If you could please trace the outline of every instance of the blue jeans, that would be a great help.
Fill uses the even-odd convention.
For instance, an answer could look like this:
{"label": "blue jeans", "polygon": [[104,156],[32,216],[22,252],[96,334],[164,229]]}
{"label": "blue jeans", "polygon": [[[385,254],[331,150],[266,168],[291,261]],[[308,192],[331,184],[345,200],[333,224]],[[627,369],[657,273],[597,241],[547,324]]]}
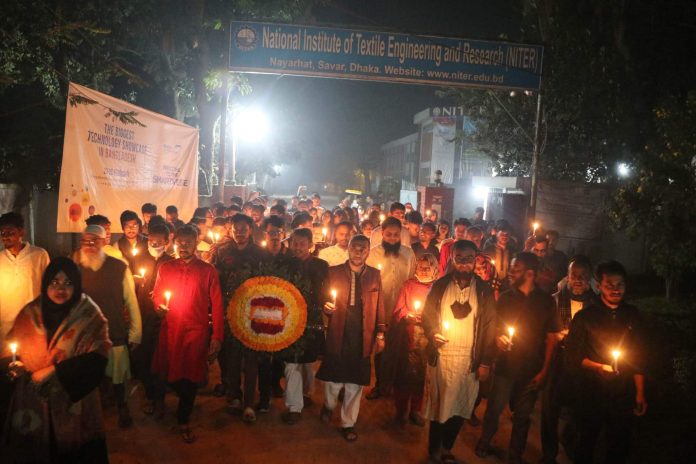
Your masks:
{"label": "blue jeans", "polygon": [[499,418],[505,407],[509,402],[513,415],[513,424],[509,448],[509,458],[514,459],[520,459],[525,450],[530,423],[530,419],[538,394],[538,390],[529,386],[531,379],[526,377],[518,380],[502,375],[495,375],[493,387],[488,399],[488,403],[483,422],[483,428],[481,438],[482,443],[489,445],[492,438],[498,430]]}

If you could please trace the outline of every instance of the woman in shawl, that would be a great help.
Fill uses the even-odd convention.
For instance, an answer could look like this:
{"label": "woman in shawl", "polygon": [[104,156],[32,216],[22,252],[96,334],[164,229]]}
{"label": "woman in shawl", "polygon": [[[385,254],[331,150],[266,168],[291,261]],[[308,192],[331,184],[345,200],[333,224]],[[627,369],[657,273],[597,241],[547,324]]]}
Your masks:
{"label": "woman in shawl", "polygon": [[[17,361],[9,363],[9,375],[16,382],[0,452],[10,462],[88,462],[93,463],[108,462],[103,421],[97,387],[103,376],[111,343],[108,337],[107,321],[95,303],[82,292],[81,277],[77,266],[67,258],[59,257],[52,261],[45,271],[42,280],[40,297],[24,307],[17,317],[7,339],[15,345]],[[10,354],[8,347],[3,347],[3,359],[6,363]]]}
{"label": "woman in shawl", "polygon": [[425,422],[421,414],[427,359],[425,352],[427,341],[423,334],[421,323],[421,316],[427,295],[433,283],[438,278],[438,260],[431,253],[426,253],[416,260],[415,276],[404,283],[393,311],[391,321],[386,365],[391,366],[393,373],[393,393],[395,402],[397,423],[402,427],[406,424],[407,420],[420,427],[424,426]]}

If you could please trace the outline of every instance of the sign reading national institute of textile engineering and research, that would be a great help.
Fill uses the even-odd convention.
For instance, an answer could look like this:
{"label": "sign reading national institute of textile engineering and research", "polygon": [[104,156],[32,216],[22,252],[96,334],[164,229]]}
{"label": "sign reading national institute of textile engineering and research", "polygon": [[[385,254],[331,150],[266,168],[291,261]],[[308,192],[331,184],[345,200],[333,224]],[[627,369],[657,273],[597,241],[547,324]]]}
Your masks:
{"label": "sign reading national institute of textile engineering and research", "polygon": [[238,72],[296,75],[451,86],[515,89],[539,89],[541,77],[543,50],[541,46],[442,37],[320,27],[251,22],[233,21],[231,25],[230,70]]}

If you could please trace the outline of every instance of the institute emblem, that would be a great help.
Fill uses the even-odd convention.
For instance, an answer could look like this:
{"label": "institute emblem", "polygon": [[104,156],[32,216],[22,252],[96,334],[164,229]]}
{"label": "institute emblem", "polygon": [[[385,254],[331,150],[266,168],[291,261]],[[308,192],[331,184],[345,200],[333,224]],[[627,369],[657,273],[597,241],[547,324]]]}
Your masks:
{"label": "institute emblem", "polygon": [[244,26],[237,29],[234,35],[235,41],[237,48],[243,51],[250,51],[256,48],[257,42],[257,35],[256,31],[252,27]]}

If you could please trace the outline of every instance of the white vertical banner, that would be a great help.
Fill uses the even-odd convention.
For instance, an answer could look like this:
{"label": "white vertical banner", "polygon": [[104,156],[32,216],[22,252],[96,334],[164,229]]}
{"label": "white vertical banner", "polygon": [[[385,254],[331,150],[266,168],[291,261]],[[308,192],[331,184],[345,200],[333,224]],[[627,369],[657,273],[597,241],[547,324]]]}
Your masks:
{"label": "white vertical banner", "polygon": [[69,87],[61,174],[60,178],[57,232],[82,232],[88,217],[95,214],[106,215],[112,221],[112,231],[121,232],[119,217],[122,211],[128,209],[139,212],[142,203],[154,203],[162,213],[167,205],[177,205],[181,217],[190,218],[198,204],[198,130],[179,121],[153,112],[71,82]]}
{"label": "white vertical banner", "polygon": [[431,171],[431,183],[435,177],[435,173],[438,169],[442,171],[442,182],[445,184],[453,184],[454,162],[455,149],[456,145],[454,140],[456,136],[456,118],[448,117],[433,117],[433,137],[432,148]]}

